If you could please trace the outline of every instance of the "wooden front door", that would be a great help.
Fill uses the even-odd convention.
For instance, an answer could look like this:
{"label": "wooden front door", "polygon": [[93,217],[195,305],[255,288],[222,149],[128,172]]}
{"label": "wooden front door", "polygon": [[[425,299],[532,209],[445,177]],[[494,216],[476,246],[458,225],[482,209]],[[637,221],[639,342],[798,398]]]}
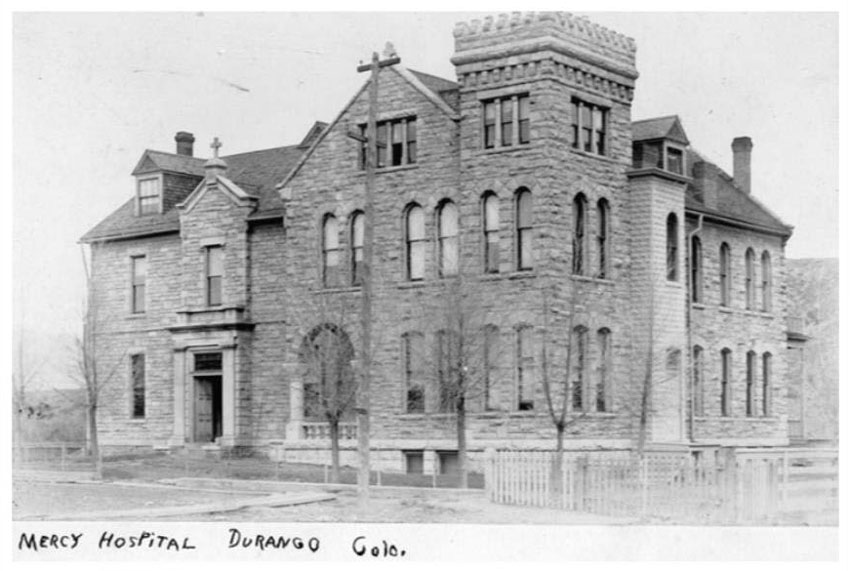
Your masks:
{"label": "wooden front door", "polygon": [[221,377],[204,377],[195,379],[195,421],[194,434],[196,442],[212,442],[221,435]]}

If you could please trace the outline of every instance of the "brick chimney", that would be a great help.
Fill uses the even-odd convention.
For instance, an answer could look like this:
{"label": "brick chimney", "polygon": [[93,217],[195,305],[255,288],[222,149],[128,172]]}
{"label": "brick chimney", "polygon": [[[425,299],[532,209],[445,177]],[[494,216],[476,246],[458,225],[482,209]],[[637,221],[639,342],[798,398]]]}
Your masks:
{"label": "brick chimney", "polygon": [[193,144],[195,139],[192,133],[182,131],[176,133],[174,138],[176,142],[176,154],[192,157],[193,155]]}
{"label": "brick chimney", "polygon": [[716,165],[703,161],[693,164],[693,175],[694,183],[701,195],[703,204],[708,208],[713,209],[717,209],[717,180],[718,174]]}
{"label": "brick chimney", "polygon": [[748,194],[751,192],[751,152],[753,145],[752,140],[748,137],[737,137],[732,141],[733,159],[733,177],[735,182],[741,190]]}

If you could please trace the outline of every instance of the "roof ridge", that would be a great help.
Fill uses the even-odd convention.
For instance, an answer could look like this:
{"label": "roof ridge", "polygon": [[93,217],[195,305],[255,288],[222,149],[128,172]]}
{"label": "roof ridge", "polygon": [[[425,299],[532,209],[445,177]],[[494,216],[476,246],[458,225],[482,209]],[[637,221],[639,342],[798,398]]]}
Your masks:
{"label": "roof ridge", "polygon": [[220,158],[226,159],[231,157],[235,157],[257,153],[266,152],[275,150],[286,149],[298,149],[300,144],[296,144],[286,145],[276,147],[272,147],[250,151],[241,152],[223,156]]}
{"label": "roof ridge", "polygon": [[669,115],[659,116],[636,120],[631,121],[631,124],[660,120],[665,119],[670,119],[675,118],[681,120],[678,114],[671,114]]}
{"label": "roof ridge", "polygon": [[412,69],[413,68],[406,68],[410,71],[418,75],[422,75],[450,83],[452,83],[455,87],[459,88],[461,86],[458,82],[430,73]]}

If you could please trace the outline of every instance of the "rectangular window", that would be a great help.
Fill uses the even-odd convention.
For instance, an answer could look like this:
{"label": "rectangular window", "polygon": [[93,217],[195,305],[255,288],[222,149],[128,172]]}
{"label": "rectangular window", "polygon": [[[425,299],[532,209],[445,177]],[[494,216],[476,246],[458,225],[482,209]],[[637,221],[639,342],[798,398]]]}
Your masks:
{"label": "rectangular window", "polygon": [[573,342],[574,368],[572,377],[571,398],[571,408],[575,411],[582,411],[585,407],[585,398],[584,400],[587,352],[587,329],[580,326],[573,330]]}
{"label": "rectangular window", "polygon": [[529,411],[534,409],[534,397],[533,393],[535,376],[534,349],[533,348],[533,330],[529,327],[523,327],[517,331],[517,345],[516,349],[517,369],[517,408],[521,411]]}
{"label": "rectangular window", "polygon": [[131,357],[131,413],[133,418],[145,418],[145,354],[133,354]]}
{"label": "rectangular window", "polygon": [[731,412],[731,397],[729,384],[731,376],[731,351],[725,348],[721,353],[721,416],[730,416]]}
{"label": "rectangular window", "polygon": [[145,255],[131,257],[132,274],[131,297],[131,309],[132,313],[145,313],[145,306],[147,263]]}
{"label": "rectangular window", "polygon": [[[415,164],[417,160],[417,133],[415,116],[405,118],[378,122],[376,126],[377,151],[376,168],[382,168],[392,166],[400,166],[406,164]],[[359,157],[360,169],[366,169],[368,137],[367,125],[360,125],[360,134],[362,138]]]}
{"label": "rectangular window", "polygon": [[482,102],[483,126],[482,138],[484,149],[509,147],[518,144],[528,144],[530,140],[530,102],[528,93],[492,99]]}
{"label": "rectangular window", "polygon": [[746,367],[746,416],[753,416],[755,413],[755,393],[754,389],[756,360],[756,353],[751,351],[747,353]]}
{"label": "rectangular window", "polygon": [[403,453],[405,457],[406,473],[411,474],[424,474],[424,452],[420,450],[421,451],[404,451]]}
{"label": "rectangular window", "polygon": [[159,213],[160,209],[160,182],[159,178],[139,179],[138,186],[138,211],[140,215],[153,214]]}
{"label": "rectangular window", "polygon": [[484,330],[483,365],[484,365],[483,378],[484,385],[483,390],[484,410],[494,410],[493,401],[493,388],[496,381],[498,372],[499,344],[499,331],[497,327],[493,326],[486,326]]}
{"label": "rectangular window", "polygon": [[224,267],[223,260],[223,246],[208,246],[205,252],[206,258],[205,262],[206,268],[206,302],[208,306],[218,306],[222,304],[222,291]]}
{"label": "rectangular window", "polygon": [[684,173],[684,169],[683,154],[681,150],[672,148],[668,146],[666,150],[667,154],[667,170],[680,175]]}
{"label": "rectangular window", "polygon": [[589,153],[600,155],[607,155],[608,109],[597,105],[586,102],[577,98],[572,98],[572,124],[573,148],[579,149]]}
{"label": "rectangular window", "polygon": [[703,378],[704,374],[703,355],[703,351],[701,347],[697,346],[693,348],[693,406],[695,416],[704,416],[704,383]]}
{"label": "rectangular window", "polygon": [[437,336],[437,354],[439,393],[438,411],[443,412],[452,412],[456,411],[459,398],[462,396],[458,394],[458,339],[457,334],[450,331],[438,331]]}
{"label": "rectangular window", "polygon": [[425,413],[424,362],[424,337],[418,333],[407,333],[402,337],[405,381],[406,391],[406,401],[405,408],[407,413]]}

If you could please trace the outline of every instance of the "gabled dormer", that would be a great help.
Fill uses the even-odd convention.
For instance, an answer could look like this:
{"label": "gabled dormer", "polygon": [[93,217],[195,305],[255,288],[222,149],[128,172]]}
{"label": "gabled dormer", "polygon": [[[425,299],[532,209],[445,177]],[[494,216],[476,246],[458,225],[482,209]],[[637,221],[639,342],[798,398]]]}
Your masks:
{"label": "gabled dormer", "polygon": [[678,116],[670,116],[637,121],[632,123],[632,132],[633,168],[637,170],[650,169],[657,169],[665,171],[681,176],[687,176],[688,170],[686,163],[686,152],[689,142]]}
{"label": "gabled dormer", "polygon": [[203,160],[193,157],[193,148],[194,136],[190,133],[181,131],[175,135],[176,149],[175,154],[151,150],[146,150],[132,172],[136,186],[135,190],[134,215],[140,217],[164,214],[178,203],[184,200],[204,177]]}

